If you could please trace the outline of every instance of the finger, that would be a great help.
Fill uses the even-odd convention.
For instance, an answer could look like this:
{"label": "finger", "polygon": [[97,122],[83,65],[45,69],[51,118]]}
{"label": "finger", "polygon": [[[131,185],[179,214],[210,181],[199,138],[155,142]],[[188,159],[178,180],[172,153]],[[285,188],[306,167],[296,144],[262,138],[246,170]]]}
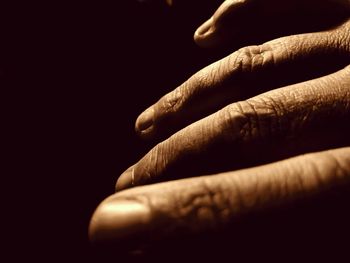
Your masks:
{"label": "finger", "polygon": [[[251,46],[241,49],[229,56],[205,68],[194,75],[188,80],[173,91],[167,94],[141,114],[136,121],[135,128],[141,137],[155,139],[164,138],[168,135],[192,122],[212,113],[232,102],[250,97],[266,90],[290,84],[294,81],[298,81],[313,78],[330,71],[334,70],[335,65],[342,66],[350,62],[350,54],[348,46],[350,35],[344,33],[350,27],[350,21],[342,27],[330,32],[325,32],[292,36],[277,39],[258,46]],[[324,63],[325,59],[329,63]]]}
{"label": "finger", "polygon": [[[172,170],[182,175],[192,168],[191,174],[209,168],[205,165],[210,159],[210,166],[217,168],[214,164],[214,159],[220,159],[234,166],[241,161],[234,158],[242,157],[257,161],[267,159],[275,155],[279,157],[294,151],[303,151],[309,147],[327,147],[339,139],[348,138],[350,109],[350,65],[348,67],[340,71],[324,77],[282,88],[259,95],[250,99],[232,104],[213,114],[183,129],[156,146],[129,170],[122,174],[118,180],[117,185],[118,190],[159,180],[168,180]],[[269,151],[265,153],[265,147],[269,147]]]}
{"label": "finger", "polygon": [[[231,225],[238,224],[243,216],[270,209],[277,206],[284,206],[289,203],[319,196],[331,190],[338,192],[342,189],[349,189],[350,183],[350,148],[346,147],[333,150],[304,155],[266,165],[243,170],[202,177],[178,180],[170,182],[135,188],[117,193],[107,199],[98,207],[93,216],[90,225],[90,239],[95,242],[116,241],[120,244],[142,239],[144,242],[157,241],[175,237],[179,235],[197,235],[203,232],[224,230]],[[235,234],[229,238],[235,240]]]}
{"label": "finger", "polygon": [[[238,0],[224,1],[211,18],[210,18],[205,22],[195,31],[194,36],[194,40],[199,46],[206,47],[216,46],[225,41],[226,37],[219,29],[223,27],[222,22],[229,17],[236,18],[236,21],[239,21],[238,17],[242,19],[242,13],[246,13],[249,9],[254,1]],[[235,28],[233,23],[233,27],[230,31],[238,31],[240,26],[237,24]]]}
{"label": "finger", "polygon": [[[328,14],[327,18],[329,25],[339,20],[332,22],[333,18],[347,17],[350,6],[349,2],[346,0],[333,1],[333,0],[310,1],[294,0],[287,1],[269,0],[263,1],[255,0],[227,0],[218,8],[211,18],[210,18],[198,28],[194,34],[194,39],[197,44],[202,47],[213,47],[218,46],[234,38],[236,42],[240,38],[245,38],[250,37],[243,32],[250,32],[250,34],[257,35],[261,30],[265,36],[271,27],[276,31],[282,30],[285,35],[289,33],[289,27],[294,27],[296,31],[300,30],[304,32],[314,23],[321,25],[325,14]],[[298,24],[301,24],[301,29],[298,29]],[[296,15],[299,18],[295,20]],[[319,21],[311,21],[313,20],[321,20]]]}

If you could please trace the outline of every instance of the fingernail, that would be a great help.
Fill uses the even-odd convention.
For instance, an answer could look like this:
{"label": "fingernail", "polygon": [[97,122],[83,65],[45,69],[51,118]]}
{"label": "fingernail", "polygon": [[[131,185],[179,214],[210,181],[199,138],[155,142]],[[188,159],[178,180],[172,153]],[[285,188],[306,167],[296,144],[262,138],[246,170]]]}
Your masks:
{"label": "fingernail", "polygon": [[117,190],[115,191],[120,191],[132,187],[134,183],[134,174],[133,176],[134,170],[134,166],[129,167],[126,171],[121,174],[117,181],[115,189]]}
{"label": "fingernail", "polygon": [[153,125],[154,117],[154,111],[152,107],[145,111],[137,118],[135,126],[138,131],[144,131],[148,129]]}
{"label": "fingernail", "polygon": [[95,212],[90,223],[89,230],[89,235],[90,239],[93,243],[110,242],[117,243],[121,241],[128,241],[137,239],[145,235],[148,229],[148,226],[151,220],[151,213],[150,208],[136,201],[122,200],[113,200],[109,201],[106,201],[99,206]]}
{"label": "fingernail", "polygon": [[205,22],[196,30],[195,35],[196,36],[203,37],[214,30],[212,30],[213,18],[211,18]]}

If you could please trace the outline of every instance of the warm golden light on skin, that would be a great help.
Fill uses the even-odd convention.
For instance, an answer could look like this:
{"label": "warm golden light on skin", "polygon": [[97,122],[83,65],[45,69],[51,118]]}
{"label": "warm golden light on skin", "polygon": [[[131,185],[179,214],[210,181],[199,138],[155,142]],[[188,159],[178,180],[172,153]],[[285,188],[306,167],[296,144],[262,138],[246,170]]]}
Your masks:
{"label": "warm golden light on skin", "polygon": [[[104,201],[95,211],[90,224],[89,234],[92,242],[110,243],[121,252],[127,246],[158,251],[158,245],[171,247],[182,239],[191,244],[208,234],[209,239],[218,238],[219,244],[232,234],[232,240],[240,243],[238,230],[261,220],[272,226],[282,218],[278,216],[291,207],[295,216],[303,221],[303,214],[315,200],[316,211],[318,205],[316,199],[333,195],[333,191],[341,192],[350,185],[350,148],[348,144],[350,108],[350,65],[341,61],[333,68],[318,68],[320,58],[337,55],[350,57],[350,19],[346,16],[340,25],[325,30],[286,36],[261,44],[246,46],[200,70],[143,112],[136,120],[135,129],[142,138],[159,140],[170,133],[168,138],[157,144],[140,159],[120,175],[116,185],[116,193]],[[251,0],[227,0],[196,32],[194,36],[196,43],[204,47],[218,46],[226,41],[225,34],[239,34],[231,27],[248,32],[256,29],[246,24],[248,13],[252,21],[261,12],[260,22],[270,17],[254,5],[244,5]],[[240,232],[246,237],[242,243],[251,250],[251,241],[256,233],[263,238],[254,244],[260,246],[265,241],[271,227],[263,224],[253,230]],[[266,9],[273,14],[289,11],[290,5],[273,0],[266,0]],[[160,4],[170,10],[179,3],[172,0],[137,0],[141,3]],[[316,2],[330,2],[343,0],[310,0],[310,13],[317,7]],[[295,231],[299,226],[290,228],[292,235],[280,233],[295,244]],[[317,74],[303,75],[311,67]],[[228,17],[239,17],[231,25]],[[285,80],[291,73],[301,76]],[[266,217],[275,216],[277,221],[269,221]],[[191,173],[196,177],[181,179],[182,174],[191,177]],[[291,12],[291,23],[298,13]],[[278,74],[284,85],[277,85],[278,81]],[[308,224],[315,220],[309,220],[305,225],[308,232]],[[256,85],[264,87],[250,90]],[[257,30],[263,30],[264,26],[260,25]],[[266,226],[266,232],[259,231]],[[281,243],[277,234],[276,242]],[[335,210],[330,210],[331,218]],[[227,230],[228,235],[220,235]],[[319,224],[315,229],[319,233]],[[320,218],[318,211],[315,218]]]}
{"label": "warm golden light on skin", "polygon": [[122,200],[124,201],[116,201],[110,200],[101,204],[95,212],[90,225],[90,235],[94,241],[113,239],[117,240],[133,233],[137,232],[141,232],[145,225],[147,225],[150,221],[151,216],[149,208],[142,204],[137,202]]}

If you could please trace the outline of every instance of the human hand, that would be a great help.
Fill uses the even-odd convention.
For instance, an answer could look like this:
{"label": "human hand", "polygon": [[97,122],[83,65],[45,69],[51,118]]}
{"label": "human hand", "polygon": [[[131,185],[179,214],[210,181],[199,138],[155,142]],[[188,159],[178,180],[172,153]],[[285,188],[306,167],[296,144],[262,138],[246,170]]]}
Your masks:
{"label": "human hand", "polygon": [[[220,46],[228,42],[235,43],[240,40],[250,38],[250,34],[256,37],[252,39],[266,38],[264,36],[278,35],[278,28],[283,29],[280,33],[286,35],[287,33],[296,32],[300,30],[304,32],[316,29],[322,26],[323,21],[328,25],[339,22],[339,18],[342,19],[342,16],[346,15],[349,9],[349,0],[291,0],[287,1],[271,0],[228,0],[223,2],[213,15],[197,29],[194,35],[194,40],[199,46],[206,47],[215,47]],[[327,19],[323,19],[326,15]]]}
{"label": "human hand", "polygon": [[[168,238],[184,232],[194,234],[225,227],[243,215],[312,196],[324,194],[330,188],[350,185],[349,117],[350,113],[350,67],[341,68],[349,64],[350,52],[350,20],[346,20],[336,27],[325,31],[284,37],[256,46],[245,47],[200,71],[179,87],[162,98],[139,117],[136,123],[136,131],[144,138],[158,138],[185,127],[157,145],[138,162],[121,175],[117,184],[117,191],[131,187],[171,179],[170,175],[177,174],[181,177],[207,174],[211,175],[139,187],[119,192],[105,200],[96,211],[91,222],[90,231],[91,238],[96,241],[111,240],[128,240],[151,233],[154,239]],[[314,65],[312,72],[314,79],[300,82],[257,95],[262,92],[289,82],[290,75],[302,75],[309,65]],[[218,156],[235,168],[247,159],[245,166],[253,166],[257,163],[272,163],[243,170],[222,171],[222,161],[216,162]],[[327,66],[319,61],[335,61],[339,69],[329,74]],[[300,153],[316,150],[322,151],[281,161],[273,162]],[[281,73],[288,80],[275,81]],[[212,163],[209,171],[206,163],[209,159]],[[342,148],[323,151],[337,146]]]}

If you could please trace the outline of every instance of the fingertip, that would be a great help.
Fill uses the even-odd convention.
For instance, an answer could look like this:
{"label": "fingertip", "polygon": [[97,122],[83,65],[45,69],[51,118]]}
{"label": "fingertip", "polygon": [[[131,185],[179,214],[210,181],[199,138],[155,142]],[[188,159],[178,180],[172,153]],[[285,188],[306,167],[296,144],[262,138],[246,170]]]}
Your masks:
{"label": "fingertip", "polygon": [[250,2],[246,0],[234,0],[232,1],[224,1],[221,6],[217,9],[211,18],[204,23],[198,28],[194,34],[194,40],[197,45],[204,48],[208,48],[218,46],[222,44],[227,41],[227,37],[239,31],[238,25],[242,26],[242,10],[250,10]]}
{"label": "fingertip", "polygon": [[103,216],[103,211],[105,206],[106,200],[103,201],[103,202],[99,204],[99,205],[95,210],[90,220],[88,230],[88,237],[91,244],[96,245],[101,241],[101,237],[100,233],[101,227],[101,219]]}
{"label": "fingertip", "polygon": [[116,192],[132,187],[134,184],[134,170],[133,166],[129,168],[125,171],[125,172],[121,174],[117,181],[115,186],[115,190]]}
{"label": "fingertip", "polygon": [[154,126],[155,118],[155,112],[153,108],[154,107],[151,107],[147,109],[142,113],[139,116],[136,120],[135,125],[135,130],[138,135],[143,139],[151,139],[153,136],[155,129],[155,124]]}
{"label": "fingertip", "polygon": [[213,29],[213,19],[212,17],[206,21],[200,26],[198,28],[195,33],[195,35],[202,36],[204,36],[210,33]]}
{"label": "fingertip", "polygon": [[113,242],[121,242],[133,239],[137,235],[142,234],[149,224],[151,217],[150,209],[145,205],[135,201],[125,200],[121,200],[114,198],[108,198],[100,204],[94,213],[91,219],[88,232],[90,242],[93,244],[99,244]]}
{"label": "fingertip", "polygon": [[153,107],[151,107],[147,109],[142,113],[140,114],[135,123],[135,128],[137,132],[142,132],[150,129],[151,128],[152,128],[154,121],[154,111]]}
{"label": "fingertip", "polygon": [[96,242],[96,223],[97,225],[96,220],[95,213],[94,213],[90,221],[88,229],[88,237],[91,244],[95,244]]}
{"label": "fingertip", "polygon": [[216,31],[214,27],[213,20],[213,18],[211,18],[205,22],[200,26],[198,28],[195,32],[194,35],[194,40],[197,45],[204,48],[208,48],[214,46],[216,43]]}

